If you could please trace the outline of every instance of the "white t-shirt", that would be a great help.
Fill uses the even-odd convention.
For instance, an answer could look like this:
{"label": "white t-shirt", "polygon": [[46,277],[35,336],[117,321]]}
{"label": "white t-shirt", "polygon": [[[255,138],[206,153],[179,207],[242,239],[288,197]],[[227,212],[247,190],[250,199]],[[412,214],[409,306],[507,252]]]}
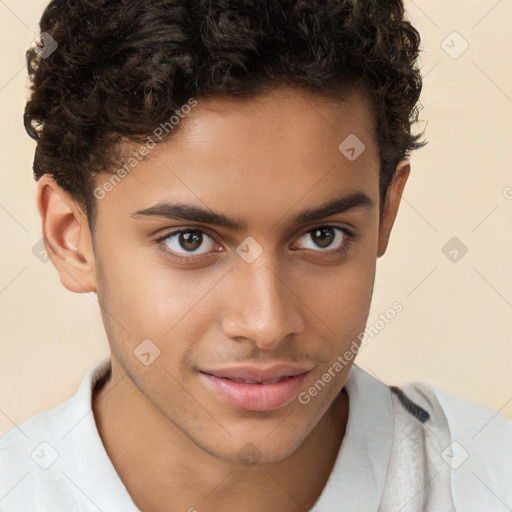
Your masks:
{"label": "white t-shirt", "polygon": [[[358,366],[353,364],[345,386],[349,399],[349,416],[345,434],[331,474],[312,512],[454,512],[503,512],[512,510],[512,422],[492,410],[422,383],[415,383],[399,388],[387,386]],[[0,440],[0,512],[139,512],[108,456],[98,432],[91,407],[92,390],[96,381],[106,373],[111,361],[107,357],[88,371],[75,395],[55,408],[38,414],[6,433]]]}

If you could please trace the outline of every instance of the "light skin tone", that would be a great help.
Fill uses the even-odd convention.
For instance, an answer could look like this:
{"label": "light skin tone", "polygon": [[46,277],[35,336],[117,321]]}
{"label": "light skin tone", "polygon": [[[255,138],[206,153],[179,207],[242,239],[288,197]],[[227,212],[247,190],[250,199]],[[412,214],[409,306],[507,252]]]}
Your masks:
{"label": "light skin tone", "polygon": [[[96,291],[112,354],[112,375],[94,399],[93,412],[107,453],[137,506],[146,512],[242,510],[300,512],[311,508],[323,490],[342,442],[349,413],[349,398],[343,390],[353,359],[306,405],[297,400],[270,411],[247,411],[229,404],[202,383],[198,370],[240,364],[268,365],[274,362],[292,362],[311,366],[300,389],[306,392],[351,345],[365,327],[370,307],[377,258],[384,254],[410,169],[408,160],[400,162],[379,217],[378,155],[370,104],[360,90],[346,91],[346,102],[337,103],[311,91],[282,87],[249,101],[226,97],[200,99],[170,142],[158,146],[98,203],[93,243],[85,215],[73,198],[45,176],[38,182],[38,203],[48,251],[65,287],[77,293]],[[135,214],[158,204],[179,202],[227,216],[246,225],[240,230],[211,223]],[[350,209],[307,221],[295,219],[304,211],[318,208],[331,200],[358,192],[368,198],[367,204],[355,202]],[[179,236],[155,241],[175,229],[202,229],[202,236],[194,249],[180,243]],[[338,145],[352,133],[365,144],[365,149],[353,162],[340,152]],[[159,348],[161,354],[147,367],[133,353],[145,338]],[[235,251],[248,236],[253,237],[263,252],[250,264]],[[327,226],[330,244],[315,236],[315,228]],[[110,176],[96,176],[96,185],[101,186]],[[256,463],[243,462],[248,454]],[[351,240],[344,229],[356,235]]]}

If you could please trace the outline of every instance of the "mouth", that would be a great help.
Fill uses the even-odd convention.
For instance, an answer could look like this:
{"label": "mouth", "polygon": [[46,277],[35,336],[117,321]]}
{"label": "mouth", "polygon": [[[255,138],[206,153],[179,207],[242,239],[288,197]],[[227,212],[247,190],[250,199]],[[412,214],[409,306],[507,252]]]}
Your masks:
{"label": "mouth", "polygon": [[221,370],[199,372],[203,384],[219,398],[236,408],[253,411],[269,411],[281,408],[292,402],[297,395],[306,376],[312,368],[280,366],[264,370],[252,367],[229,368]]}
{"label": "mouth", "polygon": [[274,383],[280,382],[286,379],[291,378],[291,376],[287,376],[283,377],[270,380],[262,381],[248,379],[236,378],[232,378],[220,377],[218,378],[222,378],[236,382],[248,384],[258,384],[263,385],[276,384]]}

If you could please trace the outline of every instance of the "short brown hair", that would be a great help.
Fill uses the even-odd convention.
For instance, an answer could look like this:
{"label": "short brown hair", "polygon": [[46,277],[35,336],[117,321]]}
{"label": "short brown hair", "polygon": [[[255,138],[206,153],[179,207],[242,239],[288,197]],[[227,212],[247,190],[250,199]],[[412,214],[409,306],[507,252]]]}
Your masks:
{"label": "short brown hair", "polygon": [[40,20],[40,32],[54,39],[59,47],[48,57],[34,47],[27,52],[28,69],[31,80],[31,94],[25,109],[24,119],[26,130],[37,142],[33,170],[36,179],[45,174],[51,174],[59,185],[78,200],[90,219],[94,210],[92,191],[94,173],[110,171],[116,146],[121,141],[141,141],[192,97],[197,99],[213,94],[231,95],[241,98],[257,94],[282,83],[304,86],[331,95],[342,87],[354,85],[363,87],[371,99],[376,119],[376,136],[380,152],[380,190],[382,203],[398,162],[426,143],[411,133],[411,124],[417,120],[422,81],[416,64],[420,40],[419,33],[405,18],[401,0],[147,0],[52,0]]}

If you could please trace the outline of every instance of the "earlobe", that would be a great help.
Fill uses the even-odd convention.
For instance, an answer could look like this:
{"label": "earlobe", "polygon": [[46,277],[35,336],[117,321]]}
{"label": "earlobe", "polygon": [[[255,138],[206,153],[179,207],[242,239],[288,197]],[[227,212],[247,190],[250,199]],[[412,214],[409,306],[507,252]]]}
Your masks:
{"label": "earlobe", "polygon": [[410,173],[410,162],[407,160],[403,160],[396,166],[395,174],[392,181],[389,186],[383,207],[383,213],[379,228],[379,235],[377,255],[378,258],[384,254],[388,245],[391,232],[398,210],[401,200],[404,188]]}
{"label": "earlobe", "polygon": [[50,259],[58,271],[61,282],[68,290],[79,293],[87,293],[96,290],[95,266],[92,242],[86,216],[75,200],[50,177],[46,175],[39,179],[37,190],[37,203],[42,222],[42,232],[46,250]]}

